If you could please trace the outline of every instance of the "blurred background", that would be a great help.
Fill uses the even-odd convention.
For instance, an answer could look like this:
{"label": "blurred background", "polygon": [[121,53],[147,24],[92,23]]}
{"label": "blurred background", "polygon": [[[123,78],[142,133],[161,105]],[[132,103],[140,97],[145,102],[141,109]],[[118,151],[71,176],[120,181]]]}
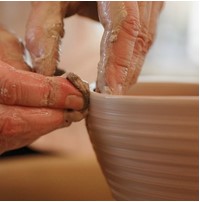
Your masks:
{"label": "blurred background", "polygon": [[[189,80],[198,82],[199,74],[199,1],[185,1],[171,2],[165,2],[165,5],[159,20],[156,39],[146,58],[144,66],[140,78],[151,77],[151,78],[158,77],[165,79],[182,80],[187,81]],[[97,66],[99,59],[99,50],[101,38],[103,31],[102,26],[97,22],[78,16],[73,16],[65,20],[65,36],[62,41],[61,50],[60,67],[68,71],[71,71],[79,75],[85,80],[89,82],[95,81],[97,72]],[[49,134],[41,138],[32,145],[32,148],[42,151],[51,151],[59,153],[78,155],[94,155],[84,124],[84,120],[83,122],[73,124],[68,128],[60,129]],[[5,25],[23,40],[25,31],[25,27],[31,7],[30,2],[18,2],[0,2],[0,23]]]}

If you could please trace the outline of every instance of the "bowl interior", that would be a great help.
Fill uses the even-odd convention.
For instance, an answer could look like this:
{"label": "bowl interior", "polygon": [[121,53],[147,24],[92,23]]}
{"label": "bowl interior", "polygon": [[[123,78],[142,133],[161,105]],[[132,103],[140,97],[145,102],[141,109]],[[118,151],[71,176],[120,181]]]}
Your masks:
{"label": "bowl interior", "polygon": [[199,87],[198,83],[184,83],[166,82],[141,82],[132,86],[128,92],[128,96],[129,95],[150,96],[198,96],[199,92]]}

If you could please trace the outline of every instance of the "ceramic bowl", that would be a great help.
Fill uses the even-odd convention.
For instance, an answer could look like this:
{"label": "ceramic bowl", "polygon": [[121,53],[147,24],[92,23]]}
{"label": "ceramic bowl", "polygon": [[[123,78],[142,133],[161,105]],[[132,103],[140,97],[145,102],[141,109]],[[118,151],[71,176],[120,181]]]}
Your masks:
{"label": "ceramic bowl", "polygon": [[87,123],[87,127],[92,144],[103,172],[111,189],[113,195],[116,200],[198,200],[198,126],[199,122],[198,117],[198,84],[190,83],[182,83],[145,82],[134,85],[127,96],[121,96],[107,95],[91,92],[91,101]]}

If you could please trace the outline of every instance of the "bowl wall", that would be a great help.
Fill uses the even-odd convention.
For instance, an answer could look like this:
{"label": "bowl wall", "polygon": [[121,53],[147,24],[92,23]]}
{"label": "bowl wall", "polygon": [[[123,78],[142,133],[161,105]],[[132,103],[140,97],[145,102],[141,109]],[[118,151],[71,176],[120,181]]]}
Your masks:
{"label": "bowl wall", "polygon": [[98,160],[106,178],[111,188],[114,198],[118,200],[198,200],[198,126],[199,122],[198,117],[198,84],[170,83],[146,83],[137,83],[130,91],[130,96],[116,96],[99,94],[92,92],[89,113],[87,120],[87,128]]}

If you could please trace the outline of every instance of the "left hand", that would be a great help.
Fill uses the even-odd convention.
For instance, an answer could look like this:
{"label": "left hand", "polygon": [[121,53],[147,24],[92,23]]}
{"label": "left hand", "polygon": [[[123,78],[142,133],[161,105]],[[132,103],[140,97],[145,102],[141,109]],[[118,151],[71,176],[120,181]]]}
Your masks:
{"label": "left hand", "polygon": [[61,127],[68,126],[74,121],[79,121],[84,118],[85,114],[86,113],[78,112],[84,108],[84,101],[82,93],[78,90],[67,80],[61,77],[48,77],[35,73],[31,72],[31,70],[24,60],[23,56],[24,50],[23,44],[19,42],[15,36],[4,29],[5,28],[0,27],[0,153],[27,145],[31,143],[39,137]]}

